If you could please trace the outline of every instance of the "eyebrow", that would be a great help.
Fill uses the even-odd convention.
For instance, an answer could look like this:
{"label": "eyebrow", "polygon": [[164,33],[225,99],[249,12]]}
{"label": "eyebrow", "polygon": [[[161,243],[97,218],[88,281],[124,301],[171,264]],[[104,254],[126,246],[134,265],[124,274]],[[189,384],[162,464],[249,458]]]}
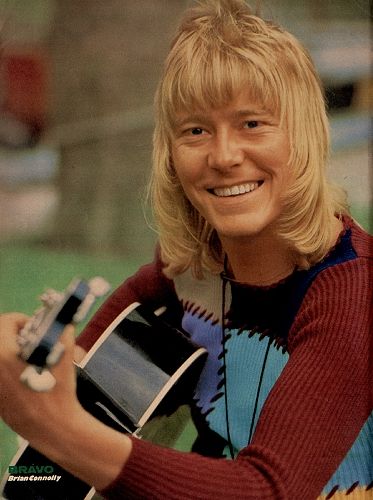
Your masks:
{"label": "eyebrow", "polygon": [[263,116],[272,115],[272,113],[270,110],[263,108],[259,109],[247,109],[239,110],[233,113],[233,117],[238,118],[242,118],[248,116],[252,116],[259,117]]}
{"label": "eyebrow", "polygon": [[177,128],[183,127],[186,124],[192,122],[199,123],[203,121],[206,121],[206,117],[200,114],[197,114],[193,115],[189,115],[185,117],[179,119],[175,117],[174,123],[174,127]]}

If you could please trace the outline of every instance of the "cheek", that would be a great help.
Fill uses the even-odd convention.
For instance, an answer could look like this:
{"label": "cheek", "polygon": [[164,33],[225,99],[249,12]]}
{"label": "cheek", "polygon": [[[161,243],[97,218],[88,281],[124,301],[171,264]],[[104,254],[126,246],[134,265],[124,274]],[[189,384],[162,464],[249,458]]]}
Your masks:
{"label": "cheek", "polygon": [[202,203],[200,190],[198,188],[198,175],[193,168],[186,168],[178,166],[179,167],[175,167],[175,171],[182,189],[185,196],[193,207],[200,213],[202,207],[201,204]]}
{"label": "cheek", "polygon": [[183,176],[179,176],[179,181],[182,189],[184,193],[184,195],[195,208],[197,208],[198,202],[198,195],[195,188],[195,183],[190,180],[188,175],[187,177]]}
{"label": "cheek", "polygon": [[184,192],[187,193],[189,181],[188,183],[188,177],[187,172],[183,169],[176,165],[174,166],[175,170],[176,176]]}
{"label": "cheek", "polygon": [[194,184],[191,170],[185,167],[185,166],[174,160],[173,163],[173,167],[178,181],[185,196],[189,201],[193,203],[193,188]]}
{"label": "cheek", "polygon": [[198,162],[191,156],[180,154],[173,154],[173,163],[176,174],[184,190],[188,190],[196,184],[200,178],[201,174],[201,169],[198,168]]}
{"label": "cheek", "polygon": [[286,183],[290,181],[291,173],[291,169],[289,165],[290,153],[290,149],[288,141],[285,139],[281,141],[269,152],[268,159],[273,168],[273,171],[278,178],[281,182]]}

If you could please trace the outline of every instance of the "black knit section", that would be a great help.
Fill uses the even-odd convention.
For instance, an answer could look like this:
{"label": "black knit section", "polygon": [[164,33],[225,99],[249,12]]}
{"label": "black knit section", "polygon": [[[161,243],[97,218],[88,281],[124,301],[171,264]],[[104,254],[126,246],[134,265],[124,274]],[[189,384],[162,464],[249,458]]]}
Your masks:
{"label": "black knit section", "polygon": [[259,332],[259,341],[268,336],[274,341],[274,345],[277,349],[282,348],[284,352],[287,348],[287,339],[289,330],[300,307],[305,294],[318,274],[330,266],[356,258],[356,254],[352,246],[351,237],[351,230],[347,230],[334,250],[321,262],[307,271],[296,271],[286,279],[276,284],[276,286],[263,287],[246,285],[229,279],[231,285],[232,301],[230,309],[227,314],[228,328],[233,329],[238,329],[239,333],[248,331],[250,337]]}

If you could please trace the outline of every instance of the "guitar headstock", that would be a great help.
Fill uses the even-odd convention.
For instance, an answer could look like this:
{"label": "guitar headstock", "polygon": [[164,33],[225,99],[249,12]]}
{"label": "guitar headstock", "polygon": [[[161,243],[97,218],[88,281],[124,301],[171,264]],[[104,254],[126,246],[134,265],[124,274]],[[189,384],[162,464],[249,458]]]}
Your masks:
{"label": "guitar headstock", "polygon": [[52,375],[46,370],[58,363],[64,351],[64,345],[58,341],[66,325],[76,324],[84,320],[96,299],[106,294],[111,286],[102,278],[96,277],[89,281],[74,279],[63,293],[48,289],[40,298],[43,304],[34,314],[19,333],[18,342],[20,348],[19,357],[32,366],[26,369],[20,379],[33,389],[38,391],[47,389],[39,388],[42,375],[46,381]]}

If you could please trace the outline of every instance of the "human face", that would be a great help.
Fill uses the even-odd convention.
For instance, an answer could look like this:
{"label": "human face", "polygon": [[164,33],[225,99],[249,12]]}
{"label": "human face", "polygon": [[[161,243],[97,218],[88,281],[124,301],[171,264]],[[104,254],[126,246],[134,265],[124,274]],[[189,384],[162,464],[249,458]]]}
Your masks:
{"label": "human face", "polygon": [[222,242],[227,239],[250,238],[264,234],[274,234],[275,223],[281,213],[283,194],[290,181],[290,170],[288,163],[290,152],[287,131],[281,127],[279,117],[251,99],[248,92],[241,92],[228,105],[217,108],[190,112],[184,112],[177,115],[171,150],[174,168],[187,197],[192,204],[217,232]]}

